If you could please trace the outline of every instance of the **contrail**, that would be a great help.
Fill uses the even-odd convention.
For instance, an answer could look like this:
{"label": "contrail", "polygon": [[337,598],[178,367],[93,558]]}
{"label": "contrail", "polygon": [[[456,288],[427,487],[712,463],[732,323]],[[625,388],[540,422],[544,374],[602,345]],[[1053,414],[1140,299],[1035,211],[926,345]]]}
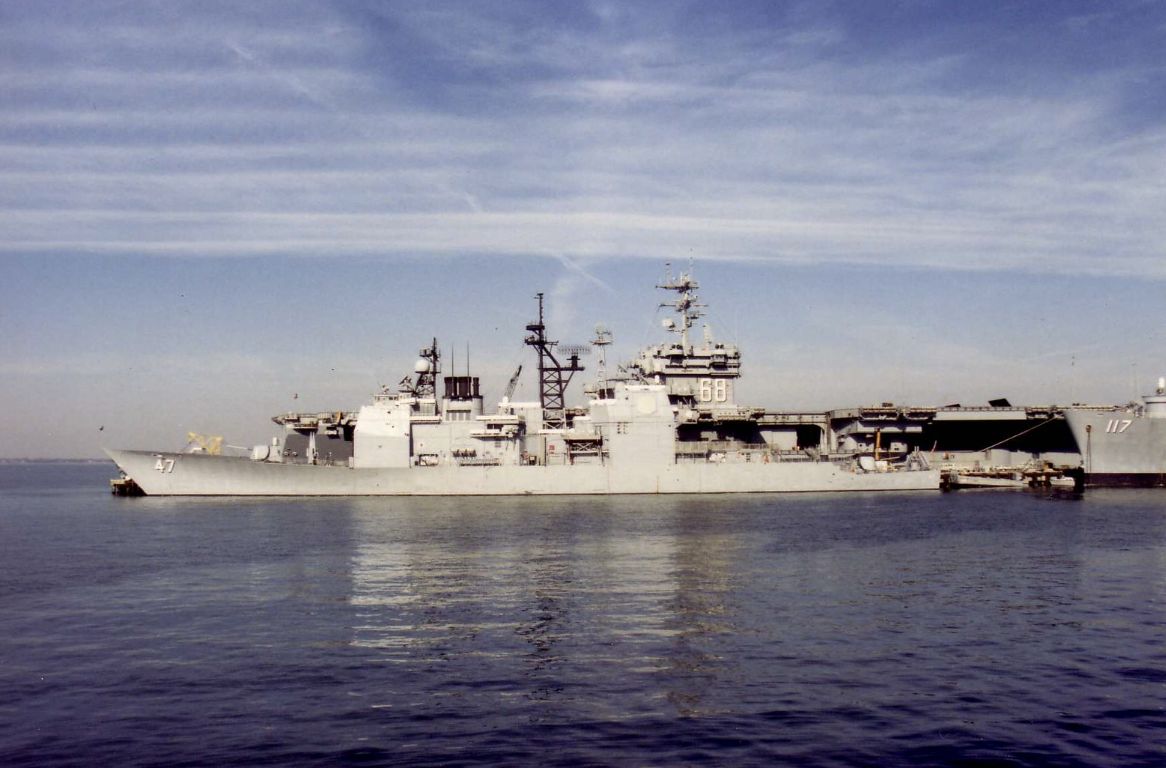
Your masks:
{"label": "contrail", "polygon": [[610,294],[615,294],[616,292],[614,288],[599,278],[587,271],[575,260],[561,253],[554,253],[553,256],[566,268],[570,271],[582,277],[603,289]]}

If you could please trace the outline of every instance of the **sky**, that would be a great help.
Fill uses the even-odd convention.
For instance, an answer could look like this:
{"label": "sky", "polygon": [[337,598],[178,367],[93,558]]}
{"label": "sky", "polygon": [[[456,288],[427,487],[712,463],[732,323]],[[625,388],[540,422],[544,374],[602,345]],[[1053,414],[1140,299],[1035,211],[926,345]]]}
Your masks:
{"label": "sky", "polygon": [[[827,409],[887,401],[920,404],[1123,402],[1150,390],[1166,366],[1166,3],[1141,1],[659,2],[0,2],[0,399],[6,411],[0,457],[99,457],[101,446],[175,450],[192,430],[247,447],[276,434],[269,417],[286,411],[350,410],[410,371],[418,349],[437,337],[446,368],[479,375],[488,398],[497,398],[517,365],[535,369],[522,335],[544,292],[551,338],[585,343],[599,322],[613,331],[610,365],[663,338],[658,293],[667,264],[696,270],[714,336],[741,344],[745,373],[737,399],[777,409]],[[538,397],[529,374],[516,397]]]}

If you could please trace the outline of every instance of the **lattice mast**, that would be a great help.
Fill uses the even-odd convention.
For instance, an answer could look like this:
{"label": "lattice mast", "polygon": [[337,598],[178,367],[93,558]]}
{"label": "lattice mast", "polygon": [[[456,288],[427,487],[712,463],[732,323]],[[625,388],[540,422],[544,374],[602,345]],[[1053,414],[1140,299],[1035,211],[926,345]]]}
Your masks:
{"label": "lattice mast", "polygon": [[566,407],[565,398],[566,390],[574,373],[584,369],[579,363],[580,350],[571,348],[566,364],[560,363],[554,351],[559,342],[547,339],[544,318],[543,293],[537,293],[539,311],[538,321],[527,325],[526,329],[529,333],[525,340],[526,344],[536,348],[539,358],[540,403],[543,413],[543,428],[548,429],[560,429],[566,426]]}

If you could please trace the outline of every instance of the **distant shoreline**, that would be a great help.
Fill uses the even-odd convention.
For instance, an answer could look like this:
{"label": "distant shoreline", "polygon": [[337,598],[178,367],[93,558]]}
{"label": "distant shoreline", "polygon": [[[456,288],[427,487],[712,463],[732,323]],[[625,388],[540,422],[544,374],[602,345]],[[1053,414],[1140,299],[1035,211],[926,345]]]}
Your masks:
{"label": "distant shoreline", "polygon": [[50,464],[102,464],[109,463],[110,460],[106,458],[0,458],[0,465]]}

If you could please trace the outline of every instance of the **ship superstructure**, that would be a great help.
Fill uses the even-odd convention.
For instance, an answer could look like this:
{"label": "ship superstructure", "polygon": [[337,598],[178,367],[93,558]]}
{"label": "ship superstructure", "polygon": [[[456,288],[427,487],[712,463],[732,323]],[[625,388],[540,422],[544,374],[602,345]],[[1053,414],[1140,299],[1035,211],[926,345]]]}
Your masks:
{"label": "ship superstructure", "polygon": [[[704,312],[691,271],[669,276],[659,287],[674,296],[664,304],[674,312],[664,326],[677,338],[645,349],[617,375],[608,375],[605,363],[597,381],[584,388],[585,403],[569,408],[565,396],[572,376],[581,370],[580,350],[561,346],[548,337],[540,294],[538,319],[526,325],[526,343],[538,353],[539,401],[511,402],[514,378],[494,412],[486,413],[477,376],[442,376],[436,340],[422,351],[412,373],[394,389],[384,388],[360,410],[276,416],[287,433],[243,457],[140,451],[108,451],[116,463],[146,494],[203,495],[415,495],[669,493],[910,490],[938,489],[939,475],[918,451],[883,458],[860,450],[838,450],[825,414],[779,414],[737,405],[735,386],[741,375],[741,354],[735,345],[714,340],[707,325],[694,341],[694,325]],[[601,328],[596,339],[601,352],[612,336]]]}
{"label": "ship superstructure", "polygon": [[675,278],[669,272],[668,279],[657,288],[677,293],[677,298],[659,306],[672,308],[678,317],[664,319],[663,328],[679,337],[678,341],[646,347],[627,368],[637,380],[664,383],[671,400],[677,404],[700,410],[728,412],[735,410],[735,382],[741,375],[741,357],[736,345],[713,341],[710,328],[704,325],[701,343],[694,343],[691,337],[696,320],[704,316],[704,306],[696,296],[699,285],[690,273],[682,273]]}

